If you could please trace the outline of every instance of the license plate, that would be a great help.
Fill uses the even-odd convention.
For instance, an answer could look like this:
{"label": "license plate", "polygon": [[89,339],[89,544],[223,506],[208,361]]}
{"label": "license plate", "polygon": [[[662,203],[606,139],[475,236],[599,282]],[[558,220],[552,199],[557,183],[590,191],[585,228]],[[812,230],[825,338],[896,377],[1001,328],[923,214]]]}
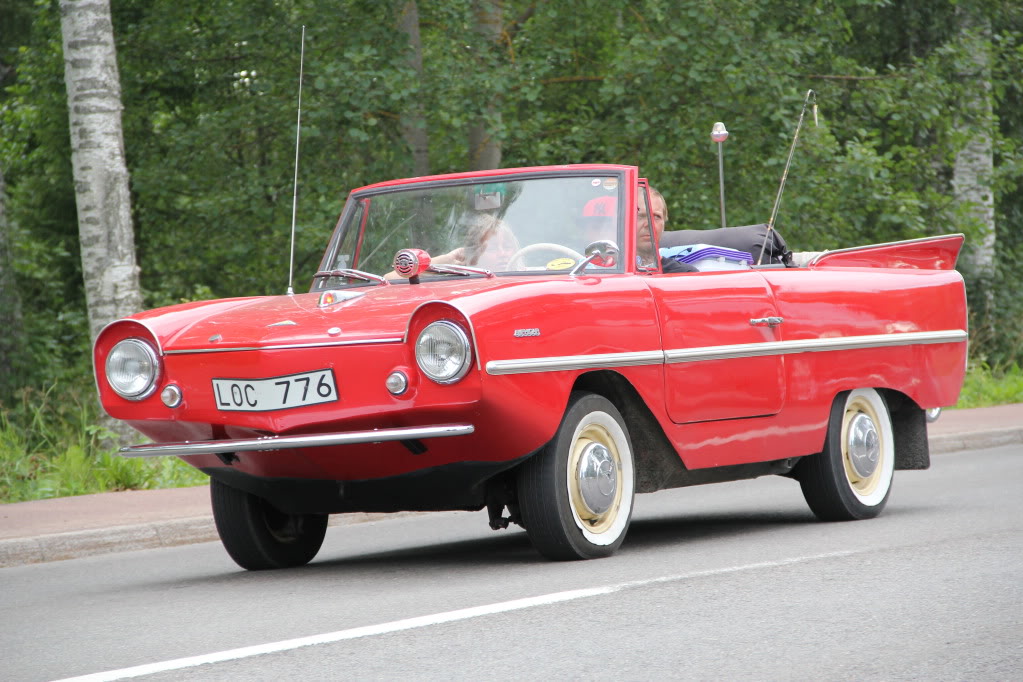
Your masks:
{"label": "license plate", "polygon": [[214,395],[218,409],[222,411],[270,411],[331,402],[338,400],[338,395],[332,370],[326,369],[309,372],[275,377],[256,379],[243,379],[221,378],[212,380]]}

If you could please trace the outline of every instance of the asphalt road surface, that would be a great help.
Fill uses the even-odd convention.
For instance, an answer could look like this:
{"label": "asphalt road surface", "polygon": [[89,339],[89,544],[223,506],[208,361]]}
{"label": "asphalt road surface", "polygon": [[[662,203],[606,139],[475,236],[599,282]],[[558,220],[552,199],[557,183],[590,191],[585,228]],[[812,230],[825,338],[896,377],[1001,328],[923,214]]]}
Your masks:
{"label": "asphalt road surface", "polygon": [[0,569],[0,680],[48,680],[102,673],[88,679],[122,679],[143,673],[146,680],[506,679],[1023,680],[1023,446],[936,455],[928,472],[897,472],[889,508],[875,521],[824,524],[813,520],[794,481],[773,477],[638,496],[633,523],[622,550],[611,559],[555,564],[538,558],[522,530],[489,531],[485,513],[440,513],[331,529],[315,563],[301,569],[254,573],[239,570],[217,542]]}

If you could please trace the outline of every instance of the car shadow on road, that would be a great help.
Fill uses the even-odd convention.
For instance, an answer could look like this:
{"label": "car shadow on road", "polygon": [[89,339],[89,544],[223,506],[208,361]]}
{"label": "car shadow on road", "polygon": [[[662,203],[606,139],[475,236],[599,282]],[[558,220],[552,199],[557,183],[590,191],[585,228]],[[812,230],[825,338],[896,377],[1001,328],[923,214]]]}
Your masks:
{"label": "car shadow on road", "polygon": [[[532,547],[525,532],[516,527],[487,538],[441,543],[334,559],[317,560],[312,567],[330,569],[339,567],[380,568],[389,565],[401,564],[412,567],[483,566],[517,565],[548,562]],[[809,510],[797,512],[725,512],[717,514],[683,515],[651,519],[633,520],[622,548],[667,546],[680,543],[762,532],[769,529],[816,522]]]}
{"label": "car shadow on road", "polygon": [[791,526],[803,526],[816,523],[815,517],[808,511],[752,511],[690,514],[633,520],[623,547],[646,548],[721,539],[738,535],[750,535]]}
{"label": "car shadow on road", "polygon": [[[519,528],[505,530],[488,537],[421,545],[392,550],[340,557],[318,559],[307,566],[292,570],[301,572],[303,576],[317,576],[334,577],[339,569],[353,569],[371,576],[387,570],[425,569],[514,567],[550,563],[533,548],[526,533]],[[809,512],[725,512],[718,514],[683,515],[659,518],[634,520],[621,550],[650,549],[703,541],[713,541],[735,536],[758,534],[774,529],[817,523]],[[320,556],[330,553],[329,543]]]}
{"label": "car shadow on road", "polygon": [[316,561],[314,567],[331,568],[344,567],[375,568],[398,564],[413,567],[433,566],[438,567],[476,565],[474,566],[517,565],[532,563],[540,558],[532,547],[525,532],[517,528],[497,532],[493,535],[483,538],[440,543],[338,558]]}
{"label": "car shadow on road", "polygon": [[[453,541],[406,546],[396,549],[341,556],[332,555],[330,537],[318,558],[308,565],[292,569],[250,572],[239,569],[186,581],[206,585],[219,583],[237,585],[275,582],[284,575],[306,579],[336,580],[340,572],[348,579],[377,578],[382,574],[398,574],[408,571],[447,571],[453,568],[465,569],[522,568],[532,565],[556,565],[540,555],[532,546],[527,535],[521,528],[513,527],[489,536]],[[815,529],[814,534],[831,525],[819,522],[809,510],[749,510],[674,514],[634,519],[618,556],[638,551],[665,550],[683,545],[695,546],[705,542],[722,542],[743,536],[753,537],[796,528]],[[915,513],[914,509],[890,509],[892,516]],[[380,526],[381,533],[387,533],[385,523]],[[180,579],[175,585],[181,587]]]}

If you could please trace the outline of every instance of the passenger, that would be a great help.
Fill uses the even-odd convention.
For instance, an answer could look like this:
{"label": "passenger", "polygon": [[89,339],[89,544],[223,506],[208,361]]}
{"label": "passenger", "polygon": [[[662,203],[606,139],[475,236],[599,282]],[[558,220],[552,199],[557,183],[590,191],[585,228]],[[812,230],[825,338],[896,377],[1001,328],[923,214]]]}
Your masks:
{"label": "passenger", "polygon": [[617,243],[618,239],[616,227],[617,219],[617,199],[612,196],[604,196],[589,200],[583,207],[582,214],[578,221],[583,234],[586,245],[599,240],[610,240]]}

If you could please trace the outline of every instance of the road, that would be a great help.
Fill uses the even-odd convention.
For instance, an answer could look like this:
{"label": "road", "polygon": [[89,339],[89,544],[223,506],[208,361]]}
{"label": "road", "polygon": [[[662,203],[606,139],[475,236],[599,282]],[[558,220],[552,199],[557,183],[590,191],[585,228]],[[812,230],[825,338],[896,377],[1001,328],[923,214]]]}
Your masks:
{"label": "road", "polygon": [[287,571],[247,573],[234,566],[218,542],[0,569],[0,678],[10,681],[48,680],[118,670],[104,679],[122,679],[133,667],[154,663],[146,680],[417,679],[681,679],[1023,680],[1023,447],[1016,445],[936,456],[926,472],[897,472],[890,505],[880,519],[827,525],[813,520],[794,481],[773,477],[638,496],[633,524],[623,549],[611,559],[551,564],[536,556],[522,530],[489,531],[484,512],[435,514],[329,529],[324,548],[311,566]]}

